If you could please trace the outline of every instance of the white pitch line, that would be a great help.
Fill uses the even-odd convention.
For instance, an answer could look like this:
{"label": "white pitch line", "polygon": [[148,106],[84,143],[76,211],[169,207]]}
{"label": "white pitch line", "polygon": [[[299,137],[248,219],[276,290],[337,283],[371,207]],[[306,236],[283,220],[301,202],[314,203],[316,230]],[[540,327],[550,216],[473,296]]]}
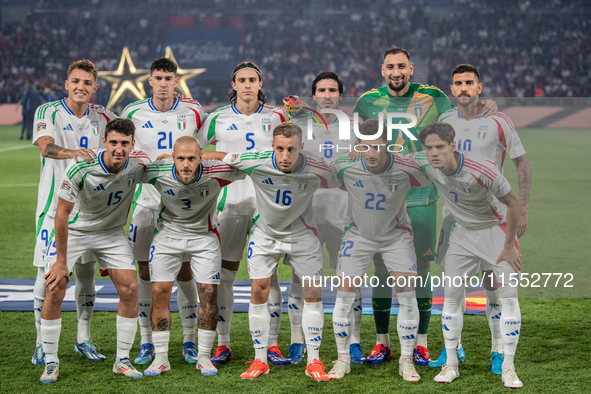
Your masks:
{"label": "white pitch line", "polygon": [[1,147],[0,152],[8,151],[17,150],[28,148],[34,148],[35,146],[31,144],[27,144],[29,145],[23,145],[11,147],[6,148],[2,148]]}
{"label": "white pitch line", "polygon": [[38,186],[38,184],[36,183],[28,183],[26,184],[0,184],[0,187],[29,187]]}

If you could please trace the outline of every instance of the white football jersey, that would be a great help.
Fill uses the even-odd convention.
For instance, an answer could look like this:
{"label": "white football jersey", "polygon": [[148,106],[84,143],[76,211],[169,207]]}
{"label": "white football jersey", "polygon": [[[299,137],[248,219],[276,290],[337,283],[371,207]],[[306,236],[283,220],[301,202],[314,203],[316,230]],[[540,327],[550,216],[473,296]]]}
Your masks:
{"label": "white football jersey", "polygon": [[412,235],[411,222],[406,211],[405,199],[407,191],[414,187],[423,187],[431,184],[431,180],[423,173],[417,163],[400,154],[390,153],[390,162],[386,169],[379,174],[375,174],[368,170],[364,163],[363,158],[354,162],[347,157],[340,157],[333,165],[333,170],[342,181],[348,193],[348,214],[349,222],[355,225],[363,236],[373,240],[380,241],[391,240],[393,232],[398,229],[407,231]]}
{"label": "white football jersey", "polygon": [[[35,115],[35,122],[34,129],[36,133],[33,139],[34,145],[40,137],[49,136],[54,139],[56,145],[66,149],[77,150],[81,148],[96,149],[103,147],[102,141],[107,123],[111,120],[116,118],[115,114],[98,105],[89,104],[87,110],[82,118],[77,118],[67,105],[65,99],[47,103],[37,108]],[[41,157],[41,167],[36,216],[47,215],[54,217],[57,204],[57,192],[70,160],[46,158]]]}
{"label": "white football jersey", "polygon": [[454,129],[456,134],[454,139],[457,143],[457,149],[474,153],[487,158],[496,164],[498,169],[502,172],[506,154],[508,154],[510,159],[514,159],[526,153],[513,123],[504,113],[500,112],[490,117],[485,118],[480,115],[474,119],[470,120],[465,120],[460,113],[459,109],[454,108],[445,112],[439,117],[439,121],[450,124]]}
{"label": "white football jersey", "polygon": [[[144,152],[149,156],[150,160],[155,160],[162,154],[171,154],[174,143],[180,136],[193,136],[202,125],[206,115],[205,111],[197,101],[186,98],[177,98],[169,110],[161,113],[154,105],[152,96],[150,98],[132,103],[123,110],[120,116],[132,120],[136,128],[135,137],[136,144],[135,148]],[[160,196],[151,185],[140,185],[141,191],[135,201],[138,204],[157,211],[160,205]]]}
{"label": "white football jersey", "polygon": [[429,163],[425,152],[419,152],[415,154],[414,159],[420,166],[423,172],[431,179],[438,189],[441,196],[444,200],[444,204],[456,220],[463,226],[470,229],[478,230],[492,227],[503,222],[505,218],[497,211],[495,198],[506,196],[511,190],[511,185],[498,169],[495,163],[483,157],[464,152],[458,151],[460,160],[457,170],[453,175],[447,176],[438,169],[434,169]]}
{"label": "white football jersey", "polygon": [[217,198],[223,187],[236,180],[245,178],[247,174],[224,163],[216,161],[202,161],[199,166],[199,174],[196,180],[190,185],[183,184],[177,178],[174,164],[172,158],[151,163],[142,177],[142,182],[149,183],[154,186],[161,196],[162,206],[157,227],[158,231],[163,231],[173,238],[192,239],[197,235],[201,235],[211,232],[217,232],[217,220],[215,213]]}
{"label": "white football jersey", "polygon": [[[347,149],[351,144],[351,140],[339,140],[339,122],[337,118],[327,126],[323,123],[319,123],[314,119],[308,116],[293,117],[290,121],[300,126],[303,132],[304,151],[312,152],[315,156],[320,157],[328,164],[340,157],[348,155],[351,151]],[[313,201],[313,207],[314,217],[317,224],[328,224],[340,227],[347,224],[347,194],[341,190],[329,189],[319,189],[315,195]],[[353,125],[354,119],[352,115],[348,113],[351,127]],[[311,130],[308,130],[308,123],[312,125]],[[354,135],[351,129],[351,135]]]}
{"label": "white football jersey", "polygon": [[66,171],[57,196],[69,202],[76,203],[69,219],[68,229],[83,233],[112,230],[123,227],[126,223],[134,191],[150,161],[147,155],[140,151],[132,151],[129,156],[122,170],[116,174],[111,173],[104,163],[103,155],[107,152],[103,150],[97,154],[98,158],[93,163],[77,162],[71,161]]}
{"label": "white football jersey", "polygon": [[[218,109],[210,114],[196,136],[202,149],[215,142],[217,151],[226,152],[248,152],[256,149],[263,150],[271,149],[273,136],[272,131],[279,124],[285,121],[280,109],[268,106],[261,105],[256,112],[248,116],[242,114],[233,104]],[[225,188],[219,198],[218,209],[234,215],[245,215],[252,216],[256,208],[254,188],[250,179],[235,182]]]}
{"label": "white football jersey", "polygon": [[274,151],[270,150],[242,153],[230,153],[224,158],[224,162],[247,173],[251,177],[256,195],[256,203],[258,214],[252,222],[269,236],[275,239],[290,242],[292,236],[307,229],[315,230],[311,204],[314,193],[320,188],[332,188],[340,186],[340,181],[334,176],[329,167],[320,160],[308,154],[302,154],[304,164],[294,173],[285,173],[277,167]]}

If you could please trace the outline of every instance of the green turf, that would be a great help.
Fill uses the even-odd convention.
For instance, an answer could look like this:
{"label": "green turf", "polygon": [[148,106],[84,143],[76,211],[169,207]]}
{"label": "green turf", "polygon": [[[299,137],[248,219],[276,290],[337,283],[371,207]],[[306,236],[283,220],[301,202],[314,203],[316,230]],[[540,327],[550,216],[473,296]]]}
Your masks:
{"label": "green turf", "polygon": [[[525,271],[531,273],[573,273],[572,289],[558,288],[521,289],[519,294],[545,298],[521,300],[523,326],[516,361],[518,373],[525,385],[524,392],[586,392],[591,375],[585,361],[591,349],[588,330],[591,302],[587,299],[554,299],[549,297],[591,296],[591,287],[585,284],[591,270],[583,250],[590,240],[588,199],[590,175],[586,153],[591,145],[591,134],[586,130],[571,130],[558,133],[554,130],[530,129],[519,131],[532,165],[533,179],[527,232],[520,241]],[[173,314],[170,354],[173,370],[164,376],[133,381],[110,373],[115,346],[115,313],[95,313],[91,333],[109,360],[102,363],[91,362],[74,355],[75,313],[65,313],[60,352],[61,370],[59,384],[43,388],[44,391],[63,392],[65,388],[87,392],[151,392],[156,390],[205,391],[291,392],[302,391],[351,392],[375,392],[387,389],[415,392],[430,390],[470,392],[499,392],[504,389],[499,378],[488,372],[489,333],[486,320],[481,316],[465,316],[463,340],[468,356],[467,364],[461,366],[461,379],[448,386],[436,385],[432,379],[438,371],[424,367],[417,368],[423,380],[414,385],[404,383],[398,375],[396,361],[379,366],[353,366],[352,373],[343,380],[322,384],[305,377],[302,365],[271,367],[271,375],[262,377],[253,382],[241,381],[238,375],[247,368],[243,363],[253,356],[246,314],[235,314],[232,329],[233,347],[236,357],[230,364],[220,368],[219,376],[206,378],[199,375],[191,365],[184,364],[180,354],[182,338],[178,314]],[[0,277],[25,278],[35,276],[36,269],[32,267],[35,222],[36,186],[6,186],[38,183],[39,155],[35,147],[1,152],[7,147],[27,146],[27,142],[19,140],[20,127],[0,127],[0,258]],[[0,316],[0,328],[5,333],[0,341],[1,392],[31,392],[39,390],[42,368],[30,365],[34,338],[33,313],[2,312]],[[337,354],[331,328],[331,316],[327,314],[321,356],[328,367]],[[433,315],[428,344],[434,356],[443,345],[439,317]],[[362,322],[362,341],[368,354],[375,340],[372,316],[364,316]],[[289,319],[284,314],[279,338],[285,352],[289,341]],[[514,165],[507,161],[506,175],[516,189]],[[280,279],[289,280],[289,268],[280,265]],[[238,279],[247,279],[246,265],[242,263]],[[433,267],[432,274],[440,274],[440,267]],[[557,136],[571,144],[557,143]],[[325,274],[332,275],[334,270],[326,269]],[[395,332],[394,317],[390,331]],[[131,357],[138,355],[135,347]]]}

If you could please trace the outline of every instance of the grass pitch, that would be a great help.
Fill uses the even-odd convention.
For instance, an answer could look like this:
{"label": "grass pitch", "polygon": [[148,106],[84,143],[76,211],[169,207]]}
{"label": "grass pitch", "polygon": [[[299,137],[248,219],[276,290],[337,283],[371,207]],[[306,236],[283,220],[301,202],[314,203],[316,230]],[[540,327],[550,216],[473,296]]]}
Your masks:
{"label": "grass pitch", "polygon": [[[591,270],[583,250],[591,240],[588,224],[591,220],[588,200],[591,178],[586,154],[591,146],[591,134],[586,130],[520,130],[520,136],[527,150],[533,170],[528,229],[521,242],[525,273],[573,273],[572,288],[565,288],[563,279],[555,289],[553,279],[546,287],[520,289],[521,296],[536,297],[521,299],[523,327],[516,359],[517,372],[524,383],[523,392],[587,392],[591,374],[585,362],[591,348],[588,332],[591,301],[577,297],[591,297],[591,291],[586,282]],[[244,363],[254,356],[249,333],[247,313],[235,314],[233,318],[232,335],[233,360],[219,368],[218,376],[204,377],[182,359],[182,330],[178,314],[174,313],[169,355],[173,370],[160,377],[145,377],[137,381],[113,374],[111,370],[116,344],[115,313],[94,313],[91,333],[109,360],[97,363],[77,356],[73,351],[76,332],[76,313],[64,313],[60,345],[60,377],[57,384],[48,386],[38,383],[43,367],[30,365],[35,336],[33,312],[1,312],[0,329],[4,334],[0,340],[0,392],[63,392],[67,391],[102,392],[207,391],[218,392],[294,392],[301,391],[338,392],[380,392],[387,388],[411,393],[436,390],[446,392],[499,392],[505,390],[500,378],[490,373],[488,368],[490,335],[486,319],[482,316],[464,316],[463,342],[468,360],[460,366],[461,378],[449,385],[437,385],[432,379],[439,371],[428,367],[416,367],[423,380],[417,384],[405,383],[399,375],[396,360],[377,366],[353,365],[351,373],[340,381],[317,383],[305,376],[303,364],[281,367],[271,366],[270,374],[251,381],[242,381],[238,376],[248,368]],[[35,276],[36,270],[32,265],[35,225],[34,221],[39,167],[39,150],[18,139],[21,127],[0,127],[0,277],[25,278]],[[336,356],[336,347],[332,335],[330,315],[326,315],[324,339],[320,355],[329,369]],[[429,347],[434,358],[443,346],[439,316],[432,316],[429,334]],[[362,341],[367,356],[376,341],[372,315],[362,318]],[[279,337],[283,352],[287,351],[290,336],[288,315],[283,315]],[[394,360],[399,355],[394,316],[391,328]],[[506,165],[506,177],[517,187],[514,167],[509,161]],[[281,267],[280,279],[289,280],[288,267]],[[244,263],[236,279],[248,279]],[[570,144],[556,144],[557,136]],[[135,346],[130,356],[137,356],[139,349]],[[433,267],[433,274],[441,273],[438,267]],[[326,270],[331,276],[335,271]]]}

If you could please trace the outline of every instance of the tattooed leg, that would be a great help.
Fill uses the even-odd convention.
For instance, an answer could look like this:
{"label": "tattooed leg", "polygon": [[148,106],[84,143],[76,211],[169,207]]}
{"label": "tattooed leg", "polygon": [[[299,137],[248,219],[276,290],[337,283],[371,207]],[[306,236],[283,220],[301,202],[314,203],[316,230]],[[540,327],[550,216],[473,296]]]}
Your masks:
{"label": "tattooed leg", "polygon": [[217,285],[197,283],[197,286],[200,303],[199,307],[198,320],[197,324],[199,329],[211,330],[215,330],[217,326],[218,318],[217,295]]}
{"label": "tattooed leg", "polygon": [[175,282],[152,282],[152,302],[150,314],[152,331],[169,331],[171,318],[170,315],[169,303],[171,296],[173,284]]}

